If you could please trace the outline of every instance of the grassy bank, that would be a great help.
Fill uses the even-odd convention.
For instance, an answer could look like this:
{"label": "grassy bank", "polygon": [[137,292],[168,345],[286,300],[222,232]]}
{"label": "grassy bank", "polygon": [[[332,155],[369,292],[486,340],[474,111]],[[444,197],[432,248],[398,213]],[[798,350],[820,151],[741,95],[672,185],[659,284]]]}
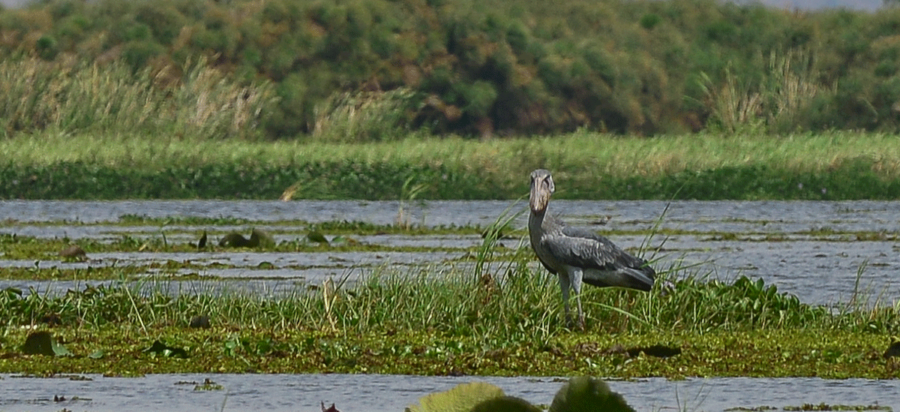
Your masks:
{"label": "grassy bank", "polygon": [[[45,375],[59,373],[104,373],[114,375],[190,372],[273,373],[337,372],[422,374],[553,375],[583,374],[616,377],[752,376],[792,376],[900,378],[896,362],[881,356],[890,342],[889,332],[900,326],[900,317],[894,308],[869,309],[839,305],[839,310],[803,304],[794,296],[778,293],[777,288],[744,278],[726,283],[684,276],[685,270],[669,271],[677,287],[669,293],[589,289],[584,293],[589,319],[586,332],[568,330],[561,323],[559,291],[554,280],[513,264],[506,275],[474,280],[470,273],[451,273],[438,277],[423,273],[378,273],[352,287],[325,287],[280,298],[268,298],[227,293],[223,295],[198,294],[175,297],[124,286],[90,287],[58,297],[19,294],[11,289],[0,292],[0,314],[7,324],[0,340],[0,372]],[[22,345],[32,328],[49,332],[75,356],[42,357],[22,354]],[[193,315],[209,315],[211,329],[189,328]],[[168,346],[173,352],[149,350],[156,340]]]}
{"label": "grassy bank", "polygon": [[580,132],[567,135],[542,138],[492,140],[480,142],[455,138],[411,137],[394,142],[347,144],[280,142],[251,142],[234,139],[219,141],[188,138],[129,135],[79,135],[49,134],[0,140],[0,199],[242,198],[247,199],[276,199],[289,187],[297,183],[294,199],[397,199],[411,196],[409,188],[420,187],[415,196],[420,199],[511,199],[526,193],[530,171],[538,167],[553,170],[560,199],[892,199],[900,197],[900,139],[886,134],[836,133],[794,135],[785,137],[696,135],[639,138]]}

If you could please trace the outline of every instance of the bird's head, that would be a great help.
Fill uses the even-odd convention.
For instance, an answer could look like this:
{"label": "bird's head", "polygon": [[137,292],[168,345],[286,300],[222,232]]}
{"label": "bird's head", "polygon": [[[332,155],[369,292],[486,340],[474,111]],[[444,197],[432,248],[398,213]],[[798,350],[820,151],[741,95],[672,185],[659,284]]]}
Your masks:
{"label": "bird's head", "polygon": [[555,190],[555,186],[549,171],[543,169],[539,169],[532,172],[531,177],[530,206],[533,213],[541,213],[545,212],[549,203],[551,195]]}

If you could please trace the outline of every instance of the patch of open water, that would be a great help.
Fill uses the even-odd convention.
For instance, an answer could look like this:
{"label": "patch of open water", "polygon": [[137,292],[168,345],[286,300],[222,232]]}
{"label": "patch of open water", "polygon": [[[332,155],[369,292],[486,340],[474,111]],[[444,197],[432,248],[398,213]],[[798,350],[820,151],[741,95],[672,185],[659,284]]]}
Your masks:
{"label": "patch of open water", "polygon": [[[685,264],[705,263],[696,270],[727,281],[743,274],[777,285],[780,291],[796,294],[806,303],[827,304],[845,300],[855,292],[858,268],[867,265],[859,284],[868,292],[890,305],[900,293],[897,269],[900,265],[900,244],[894,239],[900,231],[900,202],[864,201],[841,202],[791,201],[736,202],[660,201],[553,201],[552,210],[574,225],[587,225],[601,232],[609,230],[647,230],[665,213],[660,226],[694,233],[652,238],[650,246],[665,246],[656,267],[666,268],[681,261]],[[33,223],[63,220],[82,223],[115,222],[124,214],[160,218],[174,217],[240,218],[258,221],[300,220],[314,223],[345,220],[389,225],[396,221],[399,203],[395,201],[130,201],[102,202],[58,201],[0,201],[1,232],[40,237],[90,238],[111,241],[128,232],[138,237],[158,237],[162,232],[155,226],[72,225],[42,226]],[[200,276],[226,276],[235,288],[235,278],[266,278],[277,282],[277,277],[302,278],[316,285],[328,277],[350,276],[350,281],[387,264],[412,267],[457,265],[467,250],[481,244],[479,235],[377,235],[352,237],[365,244],[401,247],[409,246],[455,248],[460,252],[331,252],[277,253],[90,253],[91,263],[60,263],[54,255],[37,263],[42,267],[70,268],[115,265],[139,265],[168,260],[201,264],[223,263],[234,268],[200,270]],[[428,226],[486,226],[494,222],[512,203],[507,201],[427,201],[405,205],[411,222]],[[276,241],[297,240],[305,236],[305,226],[277,226]],[[633,250],[646,241],[642,235],[611,236],[618,245]],[[886,236],[865,241],[842,241],[858,232],[881,232]],[[166,236],[172,243],[194,241],[192,234],[176,233]],[[165,230],[201,232],[202,226],[173,225]],[[31,267],[35,261],[0,261],[0,265]],[[249,226],[226,226],[215,229],[249,232]],[[501,243],[510,249],[519,245],[522,239],[505,239]],[[47,291],[58,287],[42,282],[25,282]],[[279,271],[257,270],[258,264],[268,262]],[[514,224],[524,228],[524,214]],[[765,241],[768,234],[782,240]]]}
{"label": "patch of open water", "polygon": [[[667,227],[680,227],[684,229],[712,230],[729,225],[732,229],[766,227],[773,231],[792,231],[799,228],[828,227],[862,230],[885,230],[892,232],[900,231],[900,202],[886,201],[686,201],[578,201],[554,200],[550,211],[572,218],[572,222],[592,222],[606,216],[614,227],[656,221],[669,206],[662,223]],[[395,224],[400,204],[396,201],[232,201],[210,200],[158,201],[9,201],[0,201],[0,221],[39,222],[66,220],[76,222],[90,223],[118,221],[122,215],[135,215],[153,218],[181,217],[242,218],[254,221],[302,220],[307,222],[358,221],[376,224]],[[404,206],[411,223],[438,226],[490,225],[514,202],[508,201],[427,201],[412,203]]]}
{"label": "patch of open water", "polygon": [[[91,380],[71,380],[67,378],[18,378],[11,375],[0,375],[0,411],[33,411],[86,410],[94,412],[131,410],[282,411],[320,411],[320,403],[333,404],[343,412],[399,412],[425,395],[450,389],[458,384],[479,381],[497,385],[508,395],[520,397],[532,403],[548,405],[563,383],[562,379],[521,377],[431,377],[396,375],[299,374],[291,375],[233,375],[167,374],[133,378],[121,378],[83,375]],[[765,406],[779,408],[808,404],[877,405],[900,409],[900,381],[851,379],[843,380],[824,380],[816,378],[781,378],[777,379],[737,378],[690,379],[675,381],[654,378],[631,381],[608,381],[611,389],[622,394],[631,406],[639,411],[724,411],[730,408]],[[194,390],[208,378],[224,388],[216,391]],[[55,402],[54,397],[65,397],[65,401]]]}

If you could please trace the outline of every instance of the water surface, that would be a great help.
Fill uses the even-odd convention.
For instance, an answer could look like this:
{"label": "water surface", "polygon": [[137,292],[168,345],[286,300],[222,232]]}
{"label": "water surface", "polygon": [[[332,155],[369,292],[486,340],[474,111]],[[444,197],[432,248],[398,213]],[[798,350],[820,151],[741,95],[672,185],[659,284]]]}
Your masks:
{"label": "water surface", "polygon": [[[896,238],[900,231],[900,202],[870,201],[823,202],[813,201],[554,201],[550,209],[574,225],[588,226],[602,233],[613,231],[635,231],[635,235],[609,235],[616,243],[632,252],[645,245],[657,268],[700,264],[693,272],[727,281],[743,275],[761,279],[812,304],[828,304],[844,301],[861,291],[872,300],[889,306],[900,294],[900,252]],[[240,218],[263,223],[262,229],[277,230],[276,241],[295,241],[305,236],[308,222],[355,221],[384,225],[397,223],[400,203],[393,201],[159,201],[1,201],[0,206],[0,233],[14,233],[25,236],[113,241],[125,234],[140,238],[159,238],[164,232],[168,242],[190,242],[206,227],[201,225],[121,226],[113,224],[126,215],[156,218]],[[203,265],[226,264],[234,268],[200,270],[197,275],[247,280],[247,286],[265,284],[271,290],[298,284],[297,279],[316,285],[330,277],[349,277],[350,282],[385,267],[401,267],[411,272],[455,268],[483,241],[476,235],[370,235],[353,237],[362,243],[392,247],[418,247],[443,248],[449,251],[421,253],[389,252],[255,253],[126,253],[92,254],[90,263],[61,263],[51,254],[37,263],[42,267],[63,268],[114,265],[142,265],[152,261],[172,260]],[[512,212],[523,211],[526,205],[509,201],[427,201],[404,205],[406,223],[427,226],[489,226],[512,205]],[[66,282],[0,282],[0,286],[34,286],[43,291],[66,290],[73,285]],[[677,234],[666,237],[658,235],[648,240],[645,233],[656,224]],[[0,265],[30,267],[35,261],[0,261]],[[501,242],[507,249],[522,245],[522,239],[506,239]],[[248,233],[251,228],[238,225],[214,228]],[[257,265],[270,262],[276,270],[258,270]],[[525,226],[524,213],[513,224],[521,228]],[[296,222],[266,227],[265,222]],[[72,222],[48,227],[45,222]],[[856,240],[858,234],[864,234],[865,241]]]}
{"label": "water surface", "polygon": [[[549,405],[564,380],[559,378],[507,377],[428,377],[397,375],[296,374],[236,375],[167,374],[133,378],[103,377],[99,375],[74,375],[88,380],[71,380],[67,378],[18,378],[13,375],[0,375],[0,411],[58,411],[64,408],[75,411],[86,410],[94,412],[133,410],[153,410],[240,411],[255,410],[295,412],[300,411],[320,412],[321,403],[334,404],[341,412],[400,412],[424,395],[449,389],[458,384],[479,381],[497,385],[508,395],[520,397],[533,403]],[[690,379],[679,381],[655,378],[630,381],[609,381],[610,388],[622,394],[636,411],[724,411],[730,408],[767,406],[777,408],[807,404],[854,405],[877,405],[900,409],[900,381],[851,379],[843,380],[824,380],[816,378],[740,378]],[[194,390],[207,378],[224,387],[221,391]],[[54,396],[66,397],[66,401],[54,402]]]}

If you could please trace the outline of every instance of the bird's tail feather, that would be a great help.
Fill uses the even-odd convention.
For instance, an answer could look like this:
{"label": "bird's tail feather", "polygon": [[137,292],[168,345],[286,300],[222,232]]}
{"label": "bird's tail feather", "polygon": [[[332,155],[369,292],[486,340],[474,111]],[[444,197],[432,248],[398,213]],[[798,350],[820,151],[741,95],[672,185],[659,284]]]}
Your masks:
{"label": "bird's tail feather", "polygon": [[608,271],[588,270],[583,273],[583,282],[590,285],[601,287],[622,287],[636,289],[645,291],[649,291],[653,288],[655,273],[648,267],[638,269],[628,268],[620,268],[614,271]]}

